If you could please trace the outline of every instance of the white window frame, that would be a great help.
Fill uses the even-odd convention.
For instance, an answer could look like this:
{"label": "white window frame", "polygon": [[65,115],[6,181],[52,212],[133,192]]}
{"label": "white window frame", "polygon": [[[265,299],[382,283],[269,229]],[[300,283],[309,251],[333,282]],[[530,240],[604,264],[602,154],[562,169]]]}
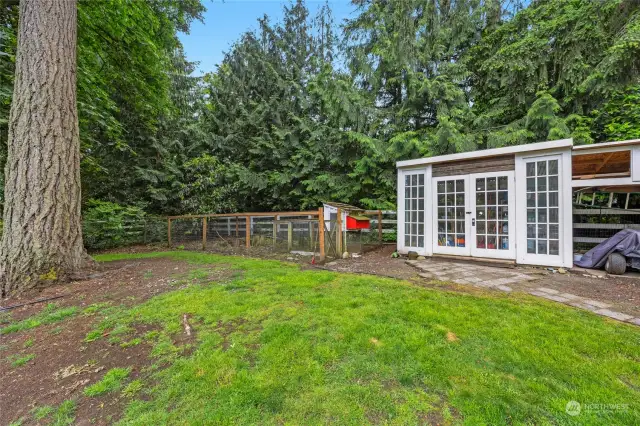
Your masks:
{"label": "white window frame", "polygon": [[[515,159],[516,209],[515,231],[516,235],[516,259],[517,263],[543,266],[572,267],[573,263],[572,194],[572,163],[570,150],[556,150],[547,152],[517,154]],[[559,227],[559,255],[543,255],[527,253],[527,232],[526,175],[526,162],[533,161],[551,160],[558,159]]]}
{"label": "white window frame", "polygon": [[[428,256],[432,255],[431,242],[431,231],[432,211],[429,201],[431,198],[432,169],[430,165],[417,168],[398,169],[397,178],[397,250],[399,253],[406,254],[410,251],[416,251],[419,255]],[[413,247],[405,246],[404,242],[405,238],[405,175],[410,174],[415,174],[418,173],[424,173],[424,231],[423,235],[424,247]]]}

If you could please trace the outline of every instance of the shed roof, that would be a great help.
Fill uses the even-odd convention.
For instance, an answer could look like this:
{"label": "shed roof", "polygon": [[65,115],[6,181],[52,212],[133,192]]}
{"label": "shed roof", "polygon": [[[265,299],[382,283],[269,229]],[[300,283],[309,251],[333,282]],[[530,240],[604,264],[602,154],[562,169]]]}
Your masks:
{"label": "shed roof", "polygon": [[364,209],[350,205],[345,203],[337,202],[331,202],[323,201],[323,204],[326,205],[333,207],[338,208],[347,212],[354,211],[364,211]]}
{"label": "shed roof", "polygon": [[573,146],[573,139],[561,139],[563,140],[550,141],[521,145],[474,151],[416,159],[412,160],[399,161],[395,164],[399,168],[446,162],[465,160],[470,160],[480,158],[499,156],[507,154],[513,154],[525,152],[540,151],[564,148],[569,148]]}

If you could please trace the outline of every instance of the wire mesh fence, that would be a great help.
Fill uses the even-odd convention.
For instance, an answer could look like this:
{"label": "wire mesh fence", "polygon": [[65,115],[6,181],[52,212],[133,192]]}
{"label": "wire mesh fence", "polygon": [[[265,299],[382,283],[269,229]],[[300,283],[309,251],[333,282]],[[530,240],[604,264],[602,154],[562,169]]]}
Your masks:
{"label": "wire mesh fence", "polygon": [[579,252],[585,252],[601,242],[614,235],[622,229],[640,229],[640,210],[606,207],[598,207],[575,204],[573,208],[573,233],[574,251]]}
{"label": "wire mesh fence", "polygon": [[383,244],[385,233],[395,237],[395,219],[384,219],[385,215],[389,217],[395,216],[395,212],[368,211],[367,214],[372,218],[368,229],[345,232],[343,222],[340,230],[337,220],[324,220],[321,208],[319,211],[301,212],[255,213],[220,215],[182,216],[169,217],[167,225],[167,237],[170,245],[188,249],[201,249],[217,251],[235,251],[241,249],[247,249],[272,253],[292,253],[304,255],[318,254],[322,258],[340,258],[345,251],[351,253],[362,253]]}

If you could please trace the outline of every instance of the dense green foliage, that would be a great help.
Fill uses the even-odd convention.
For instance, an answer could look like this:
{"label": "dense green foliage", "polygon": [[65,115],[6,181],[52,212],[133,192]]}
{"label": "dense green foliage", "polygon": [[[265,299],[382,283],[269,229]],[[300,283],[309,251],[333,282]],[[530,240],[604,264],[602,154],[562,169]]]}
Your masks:
{"label": "dense green foliage", "polygon": [[[322,200],[342,201],[369,207],[391,208],[395,201],[395,160],[571,137],[579,144],[640,138],[640,3],[633,0],[456,0],[352,1],[359,8],[345,23],[334,23],[328,4],[311,17],[302,0],[285,5],[282,22],[274,23],[265,15],[255,31],[244,33],[228,52],[217,70],[201,78],[190,76],[195,66],[186,60],[177,36],[205,10],[199,0],[79,1],[79,50],[78,95],[82,150],[83,200],[95,199],[136,206],[157,214],[299,209],[317,207]],[[10,1],[0,10],[0,134],[4,156],[18,18],[15,3]]]}
{"label": "dense green foliage", "polygon": [[136,206],[122,206],[115,203],[96,200],[89,200],[86,204],[85,211],[83,215],[83,232],[84,244],[87,249],[96,250],[138,244],[166,241],[167,233],[165,220],[149,215],[142,209]]}

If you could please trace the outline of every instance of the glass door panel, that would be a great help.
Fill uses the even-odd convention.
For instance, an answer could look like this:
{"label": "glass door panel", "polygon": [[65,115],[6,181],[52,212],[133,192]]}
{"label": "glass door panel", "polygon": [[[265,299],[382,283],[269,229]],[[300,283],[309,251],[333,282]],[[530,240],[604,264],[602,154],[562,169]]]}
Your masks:
{"label": "glass door panel", "polygon": [[468,203],[468,180],[466,176],[461,177],[441,178],[435,179],[434,186],[435,203],[434,226],[434,252],[469,255],[468,223],[468,215],[466,214]]}
{"label": "glass door panel", "polygon": [[471,175],[471,180],[473,187],[472,226],[473,230],[471,255],[475,256],[506,258],[516,258],[510,231],[510,214],[513,210],[513,172],[501,172],[503,173],[479,174]]}

